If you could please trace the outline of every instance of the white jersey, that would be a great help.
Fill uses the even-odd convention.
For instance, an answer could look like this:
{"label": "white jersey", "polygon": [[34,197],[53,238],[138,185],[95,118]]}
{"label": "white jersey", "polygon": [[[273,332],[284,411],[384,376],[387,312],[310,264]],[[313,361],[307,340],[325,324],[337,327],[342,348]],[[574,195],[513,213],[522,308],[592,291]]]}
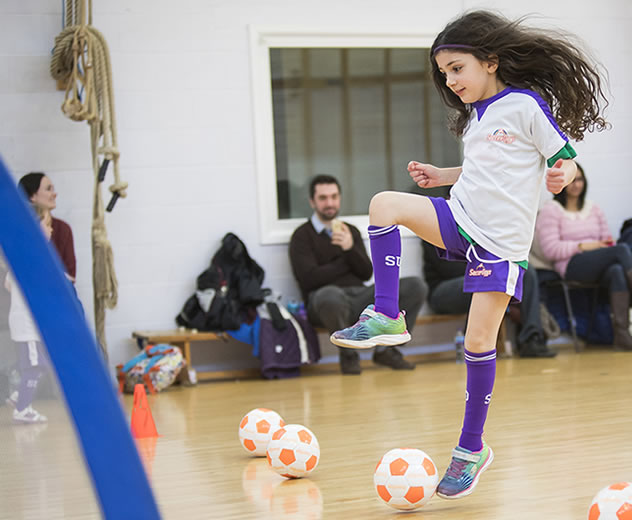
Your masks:
{"label": "white jersey", "polygon": [[501,258],[516,262],[527,260],[533,236],[542,183],[547,161],[567,146],[568,139],[560,130],[552,115],[548,106],[536,92],[508,87],[491,98],[473,104],[472,117],[463,136],[464,150],[464,161],[461,175],[450,191],[449,206],[457,223],[477,244]]}
{"label": "white jersey", "polygon": [[5,287],[11,291],[11,298],[9,316],[9,325],[11,340],[18,342],[41,341],[39,331],[32,318],[30,310],[19,287],[16,283],[12,275],[8,272],[5,282]]}

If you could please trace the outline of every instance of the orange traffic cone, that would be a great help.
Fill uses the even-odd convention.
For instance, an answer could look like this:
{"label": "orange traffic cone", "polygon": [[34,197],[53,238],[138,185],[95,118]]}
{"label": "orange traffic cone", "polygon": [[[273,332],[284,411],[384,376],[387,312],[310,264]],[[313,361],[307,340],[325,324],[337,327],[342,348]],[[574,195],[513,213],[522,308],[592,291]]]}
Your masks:
{"label": "orange traffic cone", "polygon": [[147,399],[144,385],[140,384],[136,384],[134,388],[134,397],[132,414],[131,419],[131,428],[132,434],[135,438],[158,437],[156,428]]}

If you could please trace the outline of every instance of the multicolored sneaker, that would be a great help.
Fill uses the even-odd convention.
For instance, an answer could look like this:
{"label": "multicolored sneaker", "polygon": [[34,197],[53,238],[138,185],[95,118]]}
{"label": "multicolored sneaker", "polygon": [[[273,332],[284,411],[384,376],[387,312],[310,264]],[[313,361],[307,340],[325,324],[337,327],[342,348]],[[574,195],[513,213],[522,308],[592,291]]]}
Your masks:
{"label": "multicolored sneaker", "polygon": [[477,484],[481,474],[489,467],[494,457],[492,449],[483,441],[483,448],[477,452],[473,452],[461,447],[457,446],[453,451],[451,463],[444,476],[440,482],[437,489],[437,495],[446,499],[457,499],[471,494]]}
{"label": "multicolored sneaker", "polygon": [[47,417],[40,413],[34,409],[29,405],[19,412],[16,408],[13,412],[13,421],[17,423],[23,423],[27,424],[38,423],[44,423],[48,421]]}
{"label": "multicolored sneaker", "polygon": [[334,332],[330,337],[330,341],[334,344],[343,347],[359,349],[371,348],[377,346],[393,346],[402,344],[407,342],[412,338],[406,329],[405,312],[401,311],[396,319],[391,318],[374,310],[374,305],[369,305],[362,313],[358,321],[352,326],[342,330]]}

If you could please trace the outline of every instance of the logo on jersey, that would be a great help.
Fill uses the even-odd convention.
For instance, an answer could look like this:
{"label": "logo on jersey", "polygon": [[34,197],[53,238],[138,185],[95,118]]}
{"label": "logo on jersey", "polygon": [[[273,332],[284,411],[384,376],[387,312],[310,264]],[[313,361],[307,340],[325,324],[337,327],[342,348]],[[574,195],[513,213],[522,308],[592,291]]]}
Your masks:
{"label": "logo on jersey", "polygon": [[385,265],[389,267],[396,267],[394,266],[400,267],[400,256],[387,255],[386,257],[385,255]]}
{"label": "logo on jersey", "polygon": [[512,143],[516,140],[515,136],[509,134],[506,130],[501,128],[496,130],[491,134],[487,135],[487,140],[490,141],[500,142],[508,144]]}
{"label": "logo on jersey", "polygon": [[470,275],[468,276],[476,277],[480,276],[484,277],[488,277],[492,274],[492,270],[490,269],[486,269],[483,263],[481,263],[474,269],[470,269],[468,274]]}

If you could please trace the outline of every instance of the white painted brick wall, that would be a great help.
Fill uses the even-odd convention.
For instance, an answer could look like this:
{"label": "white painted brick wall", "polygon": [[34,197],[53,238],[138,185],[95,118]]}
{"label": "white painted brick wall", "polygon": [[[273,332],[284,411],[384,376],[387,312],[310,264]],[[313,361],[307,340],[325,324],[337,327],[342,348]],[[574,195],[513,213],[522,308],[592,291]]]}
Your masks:
{"label": "white painted brick wall", "polygon": [[[632,81],[630,69],[632,4],[626,0],[604,0],[596,4],[566,0],[557,2],[534,0],[526,6],[505,0],[483,2],[411,0],[359,0],[311,2],[284,0],[184,0],[178,3],[164,0],[114,0],[94,3],[94,26],[104,34],[112,53],[122,178],[130,183],[129,194],[106,219],[119,281],[119,307],[106,315],[111,365],[127,360],[136,350],[129,336],[134,329],[173,327],[173,320],[225,233],[232,230],[246,242],[252,256],[267,270],[266,283],[288,296],[298,297],[284,246],[259,244],[248,25],[317,28],[366,28],[415,30],[434,33],[462,9],[479,6],[497,8],[512,17],[530,12],[544,13],[543,23],[561,26],[582,35],[609,70],[613,100],[610,113],[614,128],[610,132],[593,135],[577,146],[590,181],[590,196],[605,208],[614,234],[630,214],[631,108],[627,87]],[[45,170],[53,180],[59,193],[56,215],[70,222],[75,234],[78,265],[78,289],[88,315],[92,314],[90,231],[92,184],[87,124],[65,120],[59,109],[63,96],[47,73],[54,39],[61,29],[61,0],[5,0],[0,3],[0,153],[17,178],[29,170]],[[418,274],[421,254],[416,239],[404,241],[403,275]]]}

